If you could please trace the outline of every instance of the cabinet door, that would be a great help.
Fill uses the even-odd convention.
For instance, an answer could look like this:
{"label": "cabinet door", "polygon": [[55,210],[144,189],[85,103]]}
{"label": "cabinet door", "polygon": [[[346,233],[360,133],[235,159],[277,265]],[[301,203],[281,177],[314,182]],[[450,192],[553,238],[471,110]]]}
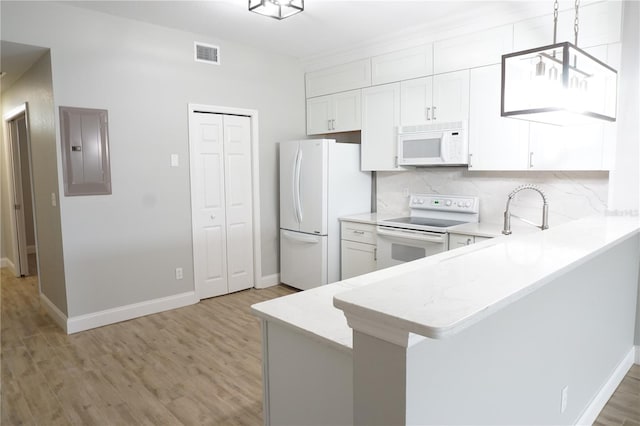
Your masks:
{"label": "cabinet door", "polygon": [[512,51],[513,43],[513,25],[507,25],[445,40],[434,42],[434,72],[437,74],[487,65],[501,63],[501,55]]}
{"label": "cabinet door", "polygon": [[453,122],[457,121],[468,120],[469,114],[469,70],[464,70],[455,72],[436,75],[433,78],[433,108],[431,117],[434,122]]}
{"label": "cabinet door", "polygon": [[333,113],[331,119],[333,120],[331,124],[331,132],[338,132],[355,131],[361,129],[361,90],[355,90],[353,91],[339,93],[332,96],[332,107]]}
{"label": "cabinet door", "polygon": [[341,278],[342,280],[368,273],[376,270],[376,246],[374,245],[342,240],[341,249]]}
{"label": "cabinet door", "polygon": [[328,133],[330,128],[331,110],[331,96],[320,96],[322,97],[311,98],[307,99],[307,135],[324,134]]}
{"label": "cabinet door", "polygon": [[371,86],[371,58],[356,61],[316,71],[308,72],[305,77],[306,87],[306,97],[312,97],[340,92]]}
{"label": "cabinet door", "polygon": [[428,44],[392,52],[378,56],[372,57],[372,84],[375,85],[383,84],[431,75],[433,72],[433,44]]}
{"label": "cabinet door", "polygon": [[469,137],[469,170],[526,170],[528,166],[528,136],[529,123],[520,120],[501,117],[500,110],[501,69],[499,64],[470,70],[470,114],[468,131]]}
{"label": "cabinet door", "polygon": [[475,237],[471,235],[459,234],[449,234],[449,250],[470,245],[475,243]]}
{"label": "cabinet door", "polygon": [[587,125],[562,127],[537,123],[530,123],[530,161],[529,168],[537,170],[603,170],[605,166],[603,162],[604,138],[604,125],[599,123]]}
{"label": "cabinet door", "polygon": [[361,147],[361,167],[363,171],[380,170],[403,170],[397,167],[397,129],[400,119],[400,82],[385,85],[362,89],[362,124]]}
{"label": "cabinet door", "polygon": [[432,123],[431,117],[433,81],[432,77],[402,81],[400,84],[401,90],[401,109],[401,117],[400,121],[401,125],[419,125]]}

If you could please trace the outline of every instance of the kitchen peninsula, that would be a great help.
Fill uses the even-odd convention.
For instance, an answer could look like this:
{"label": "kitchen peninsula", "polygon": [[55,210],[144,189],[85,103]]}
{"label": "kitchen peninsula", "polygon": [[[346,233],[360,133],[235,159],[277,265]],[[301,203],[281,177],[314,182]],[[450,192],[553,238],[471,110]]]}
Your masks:
{"label": "kitchen peninsula", "polygon": [[523,424],[574,424],[592,421],[634,360],[634,324],[636,312],[640,250],[639,217],[605,216],[582,219],[540,232],[502,237],[252,306],[253,312],[263,320],[265,424]]}

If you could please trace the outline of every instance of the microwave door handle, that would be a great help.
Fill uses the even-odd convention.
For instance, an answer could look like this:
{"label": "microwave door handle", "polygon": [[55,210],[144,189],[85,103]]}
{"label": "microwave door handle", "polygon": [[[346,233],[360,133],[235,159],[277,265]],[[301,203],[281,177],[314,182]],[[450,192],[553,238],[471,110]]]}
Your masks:
{"label": "microwave door handle", "polygon": [[447,162],[448,158],[447,146],[446,141],[446,132],[441,133],[440,146],[440,154],[441,160],[445,163]]}

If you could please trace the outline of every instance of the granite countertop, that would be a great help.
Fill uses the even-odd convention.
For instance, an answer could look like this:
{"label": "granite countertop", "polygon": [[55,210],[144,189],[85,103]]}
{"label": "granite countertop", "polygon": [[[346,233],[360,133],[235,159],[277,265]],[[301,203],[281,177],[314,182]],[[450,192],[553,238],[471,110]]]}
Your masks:
{"label": "granite countertop", "polygon": [[534,291],[557,276],[590,259],[614,244],[640,233],[640,219],[636,217],[599,216],[573,221],[544,231],[504,236],[426,258],[420,269],[409,271],[392,268],[379,272],[394,271],[393,276],[373,282],[375,273],[369,274],[372,282],[359,288],[334,295],[334,305],[344,311],[346,315],[385,329],[411,333],[432,338],[442,338],[460,331]]}

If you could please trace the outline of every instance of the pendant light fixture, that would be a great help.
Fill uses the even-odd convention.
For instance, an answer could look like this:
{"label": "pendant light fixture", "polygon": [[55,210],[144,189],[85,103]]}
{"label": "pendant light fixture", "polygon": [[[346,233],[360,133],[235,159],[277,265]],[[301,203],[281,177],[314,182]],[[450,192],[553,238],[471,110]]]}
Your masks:
{"label": "pendant light fixture", "polygon": [[554,1],[554,13],[553,44],[508,54],[502,56],[502,73],[501,116],[558,125],[568,125],[583,124],[599,120],[616,121],[617,87],[617,71],[610,66],[577,47],[579,24],[578,18],[579,0],[575,0],[574,42],[556,42],[558,11],[558,0]]}
{"label": "pendant light fixture", "polygon": [[303,11],[304,9],[304,0],[249,0],[248,5],[249,11],[251,11],[266,16],[281,20]]}

